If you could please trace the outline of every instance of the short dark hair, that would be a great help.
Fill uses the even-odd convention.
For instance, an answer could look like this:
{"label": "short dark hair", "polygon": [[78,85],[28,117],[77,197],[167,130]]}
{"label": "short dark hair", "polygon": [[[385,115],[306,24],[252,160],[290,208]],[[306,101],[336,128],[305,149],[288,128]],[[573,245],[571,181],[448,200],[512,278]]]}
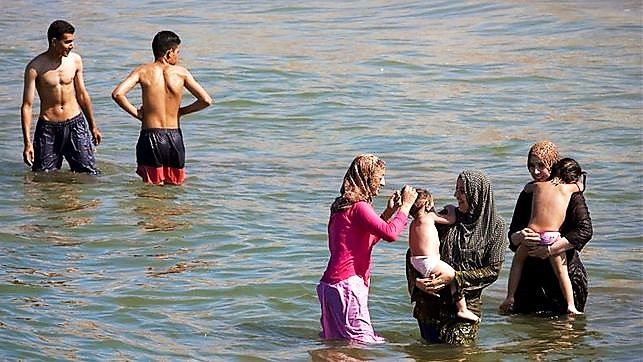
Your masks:
{"label": "short dark hair", "polygon": [[52,22],[49,27],[47,32],[48,42],[51,43],[52,38],[60,39],[65,34],[74,34],[75,29],[69,22],[62,20],[57,20]]}
{"label": "short dark hair", "polygon": [[152,42],[152,48],[155,59],[157,59],[165,54],[167,50],[173,49],[180,45],[181,41],[178,35],[171,31],[159,31],[155,36]]}
{"label": "short dark hair", "polygon": [[565,183],[573,183],[579,181],[580,177],[582,173],[582,170],[578,162],[571,158],[564,158],[554,164],[551,171],[550,179],[557,178],[561,179]]}

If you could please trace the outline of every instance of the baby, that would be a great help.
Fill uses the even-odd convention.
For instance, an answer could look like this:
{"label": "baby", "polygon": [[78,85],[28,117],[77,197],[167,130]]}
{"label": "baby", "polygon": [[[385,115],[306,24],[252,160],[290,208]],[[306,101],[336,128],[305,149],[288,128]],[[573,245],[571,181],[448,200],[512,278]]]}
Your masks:
{"label": "baby", "polygon": [[[440,242],[435,224],[436,222],[442,224],[454,224],[456,215],[452,212],[445,216],[439,215],[435,212],[433,198],[429,191],[422,189],[416,189],[418,195],[414,204],[411,208],[409,213],[414,219],[410,225],[409,236],[409,245],[411,252],[411,263],[415,269],[425,277],[428,277],[435,266],[441,263],[439,250]],[[479,317],[468,309],[464,296],[456,301],[457,313],[458,317],[475,322],[479,321]],[[450,282],[451,293],[455,293],[455,285]]]}
{"label": "baby", "polygon": [[[583,173],[579,164],[571,158],[564,158],[557,162],[552,168],[550,177],[547,181],[535,182],[525,186],[525,192],[532,193],[532,207],[530,220],[528,228],[540,234],[540,243],[547,246],[550,255],[549,260],[558,279],[567,304],[568,314],[583,314],[575,308],[572,287],[567,268],[565,252],[552,255],[549,247],[561,236],[559,231],[564,221],[571,196],[574,192],[584,191],[584,184],[578,181]],[[525,259],[528,255],[528,248],[520,244],[514,256],[509,276],[508,289],[505,301],[501,304],[500,309],[508,312],[513,305],[515,292],[519,283]]]}

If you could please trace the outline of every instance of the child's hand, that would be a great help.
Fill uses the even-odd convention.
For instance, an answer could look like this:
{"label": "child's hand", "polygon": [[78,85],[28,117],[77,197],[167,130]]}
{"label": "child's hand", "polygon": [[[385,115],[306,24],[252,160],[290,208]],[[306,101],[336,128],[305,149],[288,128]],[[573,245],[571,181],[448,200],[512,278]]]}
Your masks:
{"label": "child's hand", "polygon": [[439,212],[434,214],[433,213],[435,222],[441,224],[445,224],[450,225],[455,223],[456,219],[456,214],[455,212],[456,206],[452,205],[447,205]]}
{"label": "child's hand", "polygon": [[456,206],[454,205],[448,204],[450,205],[446,205],[444,208],[447,212],[447,213],[444,217],[447,221],[448,224],[452,224],[455,223],[456,219]]}
{"label": "child's hand", "polygon": [[141,107],[137,109],[137,116],[136,118],[142,121],[143,119],[143,115],[144,109],[143,111],[143,106],[141,106]]}

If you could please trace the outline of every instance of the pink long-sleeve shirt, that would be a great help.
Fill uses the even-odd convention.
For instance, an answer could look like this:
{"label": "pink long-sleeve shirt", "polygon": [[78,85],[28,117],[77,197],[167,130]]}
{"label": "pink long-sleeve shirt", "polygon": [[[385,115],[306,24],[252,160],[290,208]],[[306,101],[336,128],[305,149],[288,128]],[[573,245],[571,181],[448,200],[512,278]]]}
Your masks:
{"label": "pink long-sleeve shirt", "polygon": [[393,242],[401,234],[407,222],[408,217],[403,211],[398,211],[394,218],[389,222],[382,220],[369,203],[360,200],[344,211],[333,213],[330,217],[328,228],[328,239],[330,254],[328,265],[321,279],[322,282],[333,284],[355,275],[362,277],[368,287],[371,270],[371,255],[374,245],[381,239]]}

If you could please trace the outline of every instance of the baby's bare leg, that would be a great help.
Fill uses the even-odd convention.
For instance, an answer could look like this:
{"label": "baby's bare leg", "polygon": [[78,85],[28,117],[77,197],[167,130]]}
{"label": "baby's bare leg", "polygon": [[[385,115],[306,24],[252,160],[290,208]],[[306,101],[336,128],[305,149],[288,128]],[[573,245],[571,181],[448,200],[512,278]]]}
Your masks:
{"label": "baby's bare leg", "polygon": [[566,261],[565,253],[561,253],[559,254],[551,255],[549,258],[550,262],[557,277],[567,304],[567,308],[569,313],[574,314],[583,314],[577,310],[574,303],[573,295],[573,291],[567,268]]}
{"label": "baby's bare leg", "polygon": [[[476,322],[479,320],[479,317],[468,309],[465,298],[463,297],[455,302],[458,311],[457,313],[458,317]],[[456,293],[456,288],[454,283],[450,283],[450,288],[452,295]]]}
{"label": "baby's bare leg", "polygon": [[514,296],[520,281],[524,263],[528,255],[528,252],[527,248],[521,245],[519,246],[514,255],[509,275],[508,284],[508,288],[506,297],[505,301],[501,304],[500,309],[506,312],[510,311],[513,305],[514,301]]}

